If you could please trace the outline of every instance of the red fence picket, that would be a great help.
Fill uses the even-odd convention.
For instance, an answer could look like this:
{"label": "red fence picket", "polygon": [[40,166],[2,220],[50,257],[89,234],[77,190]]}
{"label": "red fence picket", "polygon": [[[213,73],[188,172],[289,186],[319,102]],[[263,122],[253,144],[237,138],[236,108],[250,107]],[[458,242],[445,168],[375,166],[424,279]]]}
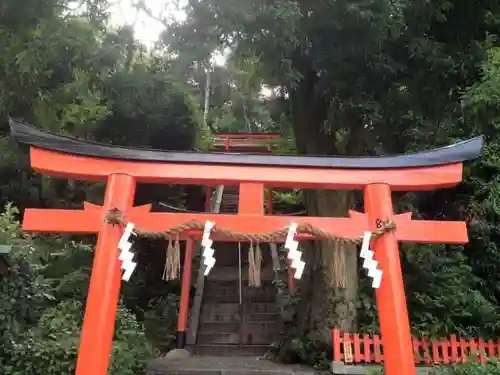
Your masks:
{"label": "red fence picket", "polygon": [[[412,338],[415,362],[417,364],[451,364],[462,363],[472,356],[476,356],[481,362],[485,362],[488,357],[500,357],[500,340],[496,341],[490,340],[487,343],[483,338],[471,339],[458,339],[455,335],[451,335],[448,339],[430,340],[426,338],[418,339],[414,337]],[[379,335],[370,336],[366,334],[352,333],[342,332],[337,329],[333,329],[333,360],[351,364],[374,363],[383,363],[383,349]]]}

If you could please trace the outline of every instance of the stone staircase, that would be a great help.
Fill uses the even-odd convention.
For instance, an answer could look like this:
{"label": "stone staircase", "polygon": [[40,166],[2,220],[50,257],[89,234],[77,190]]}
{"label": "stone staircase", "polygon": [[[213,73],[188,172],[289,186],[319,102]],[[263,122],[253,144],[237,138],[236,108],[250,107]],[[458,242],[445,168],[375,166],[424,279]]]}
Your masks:
{"label": "stone staircase", "polygon": [[[195,340],[188,348],[193,354],[208,356],[262,356],[268,351],[270,344],[278,340],[282,329],[281,321],[276,301],[276,290],[272,282],[273,278],[272,259],[269,244],[260,244],[263,260],[261,271],[262,286],[257,288],[248,286],[248,243],[226,243],[218,242],[214,244],[216,264],[204,281]],[[229,187],[224,193],[220,207],[220,213],[232,213],[237,212],[237,189]]]}

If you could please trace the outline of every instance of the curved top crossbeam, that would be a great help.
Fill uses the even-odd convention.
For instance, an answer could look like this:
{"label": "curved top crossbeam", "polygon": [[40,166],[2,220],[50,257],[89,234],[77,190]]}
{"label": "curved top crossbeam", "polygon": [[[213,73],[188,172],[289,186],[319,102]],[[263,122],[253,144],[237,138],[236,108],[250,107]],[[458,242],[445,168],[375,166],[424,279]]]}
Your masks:
{"label": "curved top crossbeam", "polygon": [[18,141],[42,149],[68,154],[126,161],[170,163],[186,163],[212,165],[254,166],[309,168],[364,169],[385,169],[431,167],[464,162],[479,157],[483,147],[483,140],[482,136],[437,149],[405,155],[373,157],[343,157],[321,156],[266,155],[211,153],[165,151],[114,146],[93,142],[79,140],[74,138],[61,136],[40,130],[35,127],[13,118],[9,118],[12,136]]}

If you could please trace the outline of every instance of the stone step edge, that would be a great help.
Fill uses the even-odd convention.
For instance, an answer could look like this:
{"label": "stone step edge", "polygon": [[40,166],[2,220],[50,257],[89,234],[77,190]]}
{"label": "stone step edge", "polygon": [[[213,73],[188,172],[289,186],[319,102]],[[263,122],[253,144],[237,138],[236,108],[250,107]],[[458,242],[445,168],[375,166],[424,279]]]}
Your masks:
{"label": "stone step edge", "polygon": [[[242,323],[241,321],[203,321],[203,324],[237,324]],[[244,321],[245,324],[276,324],[279,322],[276,320],[272,320],[274,321]]]}
{"label": "stone step edge", "polygon": [[[197,344],[188,345],[186,348],[189,352],[196,351],[197,348],[201,349],[205,348],[222,349],[242,349],[240,350],[250,349],[248,350],[256,349],[269,351],[273,346],[270,344],[236,344],[226,343],[228,344],[216,343],[211,344],[195,343]],[[236,354],[235,357],[239,357]]]}

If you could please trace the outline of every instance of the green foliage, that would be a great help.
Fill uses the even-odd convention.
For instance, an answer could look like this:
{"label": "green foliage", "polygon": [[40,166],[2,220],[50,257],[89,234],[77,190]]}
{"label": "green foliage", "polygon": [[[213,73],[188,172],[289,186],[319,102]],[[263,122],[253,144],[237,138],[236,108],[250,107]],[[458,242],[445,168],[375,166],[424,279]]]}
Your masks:
{"label": "green foliage", "polygon": [[[42,371],[49,375],[74,373],[80,336],[83,307],[81,303],[73,300],[69,300],[60,303],[44,312],[35,326],[22,333],[14,340],[12,348],[5,357],[4,371],[5,375],[16,375],[20,374],[37,375]],[[142,328],[137,322],[136,318],[128,310],[121,307],[118,311],[115,337],[112,350],[112,359],[109,374],[135,375],[144,369],[145,361],[152,356]]]}
{"label": "green foliage", "polygon": [[288,267],[286,253],[282,247],[278,252],[279,262],[279,269],[273,269],[274,273],[273,282],[277,290],[277,295],[276,302],[279,308],[281,319],[285,327],[285,331],[281,341],[273,343],[266,357],[272,359],[276,359],[284,363],[303,363],[311,366],[318,370],[325,370],[329,368],[331,361],[331,347],[327,344],[318,340],[312,339],[308,333],[304,331],[297,317],[297,310],[300,297],[289,290],[287,281]]}
{"label": "green foliage", "polygon": [[7,206],[5,212],[0,215],[0,243],[13,245],[9,260],[10,264],[7,275],[0,279],[0,365],[5,366],[14,343],[18,336],[22,334],[26,328],[36,323],[42,314],[43,310],[51,296],[46,293],[48,283],[37,276],[37,271],[41,268],[38,262],[35,262],[35,248],[31,239],[21,236],[19,226],[14,217],[18,212],[14,206]]}
{"label": "green foliage", "polygon": [[[77,17],[62,10],[68,1],[6,0],[0,8],[0,200],[13,201],[20,207],[79,206],[83,200],[102,199],[102,187],[38,176],[30,171],[26,155],[7,139],[7,113],[33,121],[52,131],[116,144],[172,149],[208,149],[213,130],[280,130],[286,139],[275,144],[277,152],[318,154],[369,155],[397,153],[432,148],[483,133],[488,138],[483,158],[465,166],[465,181],[459,188],[429,193],[413,193],[398,197],[401,211],[411,210],[416,218],[467,221],[471,242],[464,247],[416,245],[401,247],[408,303],[414,334],[438,337],[454,333],[466,336],[499,337],[500,268],[500,141],[498,127],[500,116],[500,54],[498,44],[500,13],[499,2],[483,1],[302,1],[296,0],[231,2],[220,0],[191,1],[187,6],[187,21],[172,26],[165,34],[166,49],[149,54],[134,37],[130,26],[111,31],[104,26],[106,1],[84,1],[85,11]],[[13,244],[10,272],[0,281],[0,363],[12,374],[28,374],[43,368],[47,374],[69,372],[74,361],[82,305],[86,295],[92,255],[91,246],[62,238],[34,238],[21,233],[15,219],[18,214],[11,205],[0,218],[0,243]],[[146,337],[162,352],[171,346],[178,303],[178,284],[160,282],[157,273],[164,250],[141,255],[140,279],[124,288],[124,305],[132,309],[146,326]],[[131,313],[121,306],[113,352],[113,373],[134,373],[147,353],[144,333]],[[310,341],[308,332],[289,332],[288,360],[314,364],[326,363],[324,354],[332,351],[322,343]],[[209,119],[210,130],[200,128],[206,81],[205,64],[213,49],[232,45],[228,66],[215,68],[211,75]],[[379,330],[372,289],[362,275],[358,301],[358,330],[374,332]],[[302,191],[276,191],[273,197],[276,211],[287,213],[303,210]],[[171,196],[169,188],[142,188],[137,200],[154,201]],[[484,366],[468,365],[452,369],[457,373],[495,373],[495,362]],[[293,297],[284,295],[280,303],[289,307]],[[263,83],[269,88],[269,97],[260,96]],[[294,146],[288,139],[294,133]]]}
{"label": "green foliage", "polygon": [[193,148],[197,133],[200,128],[199,108],[194,100],[180,84],[164,73],[151,71],[142,67],[138,67],[132,71],[121,72],[114,75],[106,82],[106,92],[109,99],[112,103],[111,108],[112,114],[103,121],[96,132],[96,138],[115,144],[120,144],[126,146],[141,146],[159,149],[184,150]]}
{"label": "green foliage", "polygon": [[[286,115],[293,130],[297,152],[306,154],[383,155],[433,148],[484,133],[488,141],[483,158],[465,167],[465,181],[459,188],[429,193],[413,193],[398,197],[403,211],[412,211],[417,219],[465,220],[470,228],[470,243],[463,247],[418,245],[401,247],[408,303],[414,334],[442,337],[454,332],[466,336],[498,336],[500,268],[498,218],[500,197],[498,181],[500,144],[498,131],[500,78],[498,44],[500,6],[497,2],[483,1],[472,3],[464,0],[439,2],[417,1],[248,1],[240,6],[221,0],[209,0],[201,2],[191,2],[187,7],[187,20],[174,25],[168,32],[170,47],[180,53],[198,46],[198,61],[204,60],[214,46],[231,46],[235,62],[253,62],[247,71],[262,78],[264,83],[279,89],[281,102],[278,113]],[[362,279],[358,302],[359,325],[356,330],[379,331],[372,287]],[[280,193],[280,201],[291,203],[287,192]],[[242,117],[234,115],[228,122],[242,121]]]}
{"label": "green foliage", "polygon": [[115,335],[112,350],[112,360],[109,373],[113,375],[136,375],[141,373],[145,370],[146,361],[151,359],[153,355],[151,346],[147,339],[143,326],[137,320],[136,316],[127,309],[120,305],[118,310]]}
{"label": "green foliage", "polygon": [[90,77],[86,72],[76,70],[73,74],[74,80],[49,93],[40,93],[39,100],[35,103],[33,111],[35,116],[40,123],[52,127],[57,126],[56,132],[71,134],[85,138],[89,138],[94,130],[95,124],[105,119],[109,115],[110,111],[108,107],[109,103],[105,102],[101,91],[90,82]]}
{"label": "green foliage", "polygon": [[176,337],[174,333],[177,329],[176,323],[179,311],[179,295],[171,293],[161,297],[153,298],[149,301],[148,308],[145,312],[144,317],[144,326],[145,324],[148,339],[157,350],[162,353],[165,353],[174,348],[175,341]]}
{"label": "green foliage", "polygon": [[16,375],[20,374],[33,375],[38,374],[42,371],[47,374],[53,375],[58,374],[70,374],[74,372],[77,348],[79,340],[79,323],[78,319],[81,305],[73,301],[67,301],[46,310],[42,315],[36,325],[28,329],[12,340],[12,346],[4,358],[4,373],[8,375]]}
{"label": "green foliage", "polygon": [[[498,323],[500,316],[500,308],[495,302],[490,300],[483,293],[482,280],[475,275],[462,248],[455,246],[438,246],[404,246],[402,250],[402,259],[405,285],[408,307],[413,333],[416,337],[423,336],[434,338],[447,337],[453,333],[463,337],[497,337],[500,332],[500,327]],[[361,331],[372,333],[379,333],[378,322],[378,316],[369,279],[363,279],[358,305]]]}
{"label": "green foliage", "polygon": [[[69,250],[66,261],[73,254],[88,253],[88,246],[74,243],[64,246],[57,240],[36,239],[21,233],[16,217],[18,210],[10,204],[0,216],[0,243],[7,243],[13,246],[10,256],[10,265],[7,275],[0,280],[0,364],[5,375],[38,375],[41,371],[45,374],[73,374],[74,370],[81,329],[83,306],[81,291],[62,291],[67,284],[77,285],[69,277],[55,278],[57,266],[61,266],[65,262],[47,262],[51,257],[60,256],[60,251]],[[121,306],[118,311],[115,339],[113,344],[111,374],[135,375],[143,369],[146,360],[151,357],[151,351],[143,329],[133,314]],[[66,262],[66,269],[71,276],[75,274]],[[59,255],[54,251],[59,244]],[[73,266],[78,266],[77,258]],[[71,247],[77,248],[71,253]]]}
{"label": "green foliage", "polygon": [[445,367],[445,366],[434,369],[431,373],[433,375],[496,375],[500,374],[500,362],[497,358],[493,358],[483,365],[476,360],[470,360],[465,364],[458,364],[450,366]]}
{"label": "green foliage", "polygon": [[324,342],[317,340],[313,340],[307,335],[300,336],[298,335],[292,338],[286,348],[286,351],[278,358],[285,363],[300,363],[308,365],[319,371],[329,370],[331,363],[331,347]]}

